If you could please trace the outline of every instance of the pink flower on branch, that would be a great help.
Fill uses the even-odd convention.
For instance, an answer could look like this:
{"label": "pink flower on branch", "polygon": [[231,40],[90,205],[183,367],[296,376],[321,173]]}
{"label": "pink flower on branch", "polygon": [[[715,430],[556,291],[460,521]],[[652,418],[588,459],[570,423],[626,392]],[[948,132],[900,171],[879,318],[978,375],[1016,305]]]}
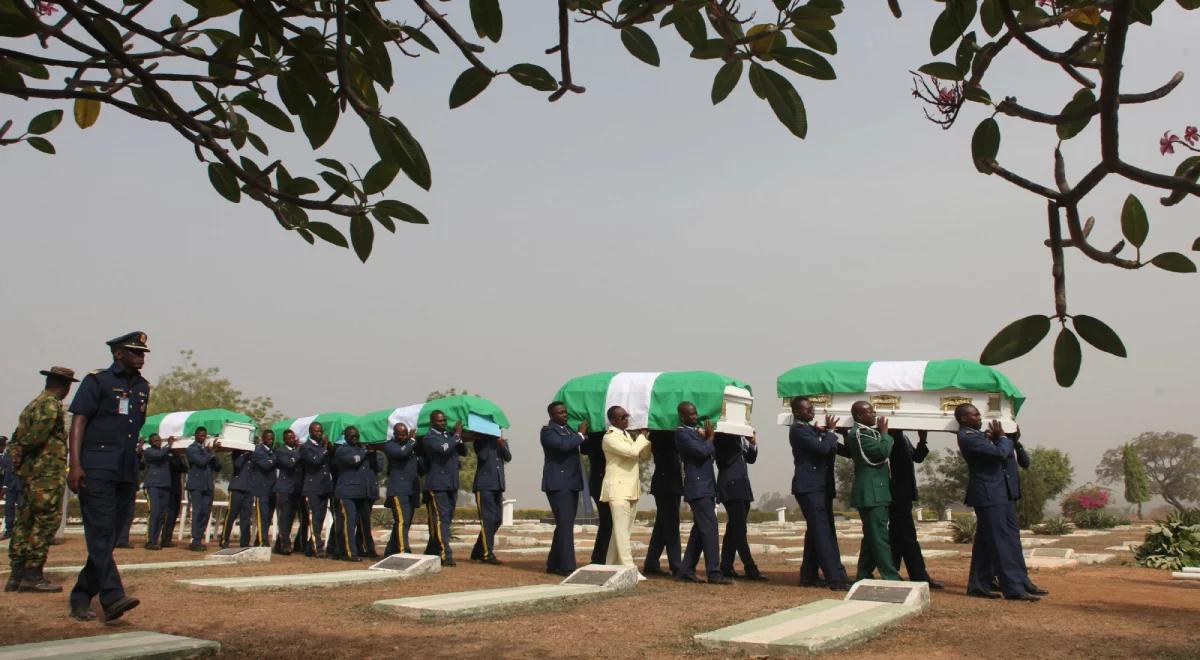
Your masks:
{"label": "pink flower on branch", "polygon": [[58,7],[46,0],[35,0],[35,12],[40,16],[50,16],[58,11]]}
{"label": "pink flower on branch", "polygon": [[1189,145],[1194,145],[1196,142],[1200,142],[1200,130],[1195,126],[1187,126],[1185,130],[1184,139]]}
{"label": "pink flower on branch", "polygon": [[1163,133],[1163,135],[1159,143],[1160,155],[1175,154],[1173,143],[1180,141],[1178,136],[1171,134],[1169,130]]}

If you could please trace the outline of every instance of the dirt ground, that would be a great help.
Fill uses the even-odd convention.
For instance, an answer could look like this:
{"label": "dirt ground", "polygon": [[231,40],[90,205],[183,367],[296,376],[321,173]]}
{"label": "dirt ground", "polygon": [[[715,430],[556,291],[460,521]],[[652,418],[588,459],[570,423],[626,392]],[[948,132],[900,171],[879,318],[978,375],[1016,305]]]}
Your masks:
{"label": "dirt ground", "polygon": [[[363,658],[419,654],[423,657],[671,657],[720,655],[693,643],[692,635],[834,595],[827,590],[795,587],[798,568],[776,553],[758,558],[769,583],[740,583],[729,587],[685,584],[672,579],[650,579],[629,595],[555,611],[490,620],[448,624],[418,623],[371,610],[371,603],[379,599],[558,581],[544,572],[543,556],[509,555],[503,566],[488,566],[464,560],[435,577],[362,586],[249,594],[196,592],[176,583],[177,579],[342,570],[360,565],[298,557],[273,557],[269,564],[127,573],[123,577],[128,592],[142,600],[142,606],[110,626],[77,623],[67,617],[67,592],[50,596],[6,593],[0,595],[0,643],[10,644],[125,631],[146,630],[218,640],[224,657]],[[931,610],[877,639],[832,657],[943,658],[967,657],[1200,658],[1200,587],[1171,580],[1168,573],[1129,566],[1128,552],[1112,562],[1063,572],[1037,572],[1032,578],[1052,595],[1036,605],[965,597],[968,558],[930,560],[930,572],[948,588],[933,594]],[[1087,553],[1141,537],[1141,532],[1113,532],[1099,537],[1062,539],[1053,545]],[[199,555],[178,548],[152,552],[139,549],[118,551],[118,563],[198,559]],[[50,565],[80,565],[85,557],[82,538],[70,535],[65,545],[52,547]],[[857,553],[857,541],[841,541],[844,553]],[[968,550],[967,546],[930,543],[929,547]],[[778,543],[765,537],[750,541]]]}

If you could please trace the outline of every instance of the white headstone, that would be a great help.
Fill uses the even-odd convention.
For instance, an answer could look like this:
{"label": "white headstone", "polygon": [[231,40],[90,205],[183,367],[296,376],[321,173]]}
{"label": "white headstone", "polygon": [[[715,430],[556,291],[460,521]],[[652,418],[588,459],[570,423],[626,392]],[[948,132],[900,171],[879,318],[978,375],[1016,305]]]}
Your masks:
{"label": "white headstone", "polygon": [[844,601],[869,601],[890,603],[900,605],[916,606],[925,610],[929,604],[929,586],[927,582],[914,582],[864,579],[855,583],[845,597]]}
{"label": "white headstone", "polygon": [[777,522],[783,524],[781,523],[786,523],[786,507],[780,507],[776,509],[777,517]]}
{"label": "white headstone", "polygon": [[952,513],[951,509],[947,507],[944,512],[944,518],[947,520],[952,520]]}
{"label": "white headstone", "polygon": [[638,582],[638,572],[635,568],[617,565],[609,565],[589,564],[579,568],[559,584],[566,585],[588,585],[613,590],[625,590],[635,588]]}
{"label": "white headstone", "polygon": [[517,500],[513,499],[507,499],[503,501],[502,516],[502,526],[512,526],[514,523],[514,513]]}

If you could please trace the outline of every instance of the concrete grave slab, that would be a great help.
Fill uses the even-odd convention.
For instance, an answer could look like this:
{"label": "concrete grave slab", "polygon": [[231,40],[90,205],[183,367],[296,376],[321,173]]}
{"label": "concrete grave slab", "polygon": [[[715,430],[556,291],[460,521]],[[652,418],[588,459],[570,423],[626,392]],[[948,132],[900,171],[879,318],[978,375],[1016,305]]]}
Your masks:
{"label": "concrete grave slab", "polygon": [[918,607],[922,610],[927,609],[929,605],[929,584],[924,582],[896,581],[865,579],[855,583],[845,597],[844,601],[871,601]]}
{"label": "concrete grave slab", "polygon": [[1106,553],[1078,553],[1074,555],[1074,559],[1080,564],[1097,564],[1106,562],[1115,558],[1116,554]]}
{"label": "concrete grave slab", "polygon": [[1200,567],[1183,567],[1180,572],[1189,573],[1195,573],[1200,574]]}
{"label": "concrete grave slab", "polygon": [[1072,559],[1075,555],[1075,551],[1070,548],[1035,548],[1028,551],[1028,556],[1033,557],[1041,557],[1063,559]]}
{"label": "concrete grave slab", "polygon": [[637,570],[625,567],[590,565],[579,569],[560,584],[547,584],[461,592],[377,601],[374,605],[377,609],[424,621],[476,619],[506,616],[516,613],[560,608],[569,604],[610,597],[633,590],[637,583]]}
{"label": "concrete grave slab", "polygon": [[1067,569],[1077,567],[1079,562],[1074,557],[1073,549],[1057,548],[1034,548],[1024,550],[1026,567],[1030,569]]}
{"label": "concrete grave slab", "polygon": [[923,558],[927,560],[931,559],[952,558],[956,558],[960,556],[960,551],[955,550],[933,549],[922,549]]}
{"label": "concrete grave slab", "polygon": [[226,562],[235,563],[261,563],[270,562],[271,556],[271,548],[267,547],[230,547],[218,551],[209,555],[210,559]]}
{"label": "concrete grave slab", "polygon": [[[229,566],[231,562],[224,560],[203,559],[205,560],[190,560],[166,562],[157,562],[122,564],[118,565],[119,571],[123,573],[145,571],[166,570],[200,568],[225,567]],[[43,572],[55,574],[78,574],[83,568],[82,564],[75,566],[65,566],[45,567]]]}
{"label": "concrete grave slab", "polygon": [[1056,538],[1032,537],[1028,538],[1022,537],[1020,541],[1022,548],[1033,548],[1052,544],[1057,542],[1061,539]]}
{"label": "concrete grave slab", "polygon": [[1194,581],[1200,582],[1200,573],[1192,572],[1176,571],[1172,573],[1172,579]]}
{"label": "concrete grave slab", "polygon": [[509,548],[496,548],[495,552],[499,554],[524,555],[547,555],[552,546],[531,547]]}
{"label": "concrete grave slab", "polygon": [[923,543],[949,543],[953,541],[952,536],[938,535],[917,535],[918,542]]}
{"label": "concrete grave slab", "polygon": [[411,574],[403,571],[368,569],[358,570],[336,571],[318,573],[290,574],[225,578],[213,578],[182,580],[176,581],[189,587],[202,590],[234,592],[289,590],[323,587],[336,587],[405,579],[427,573]]}
{"label": "concrete grave slab", "polygon": [[0,660],[22,660],[31,658],[48,659],[111,660],[130,658],[189,658],[216,655],[220,649],[220,642],[142,631],[85,637],[0,647]]}
{"label": "concrete grave slab", "polygon": [[401,572],[405,578],[440,573],[441,569],[441,561],[437,556],[405,553],[397,553],[389,556],[370,566],[368,570],[385,571]]}

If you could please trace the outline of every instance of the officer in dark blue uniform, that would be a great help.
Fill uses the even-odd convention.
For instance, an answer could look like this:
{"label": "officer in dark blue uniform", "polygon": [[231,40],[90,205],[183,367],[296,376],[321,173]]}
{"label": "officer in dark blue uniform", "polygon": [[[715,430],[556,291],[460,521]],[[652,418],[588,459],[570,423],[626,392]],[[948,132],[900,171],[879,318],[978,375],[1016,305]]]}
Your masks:
{"label": "officer in dark blue uniform", "polygon": [[347,425],[343,434],[347,443],[337,446],[334,456],[338,469],[334,495],[337,499],[334,528],[335,544],[333,553],[335,558],[356,562],[361,561],[359,541],[359,531],[362,526],[362,517],[370,515],[370,483],[376,479],[376,473],[373,467],[375,452],[370,452],[360,443],[360,435],[356,427]]}
{"label": "officer in dark blue uniform", "polygon": [[967,595],[986,598],[999,597],[990,588],[993,574],[998,575],[1003,597],[1010,600],[1039,601],[1042,594],[1032,593],[1019,539],[1019,525],[1014,504],[1020,496],[1013,442],[1003,431],[999,421],[993,421],[987,431],[983,431],[982,417],[975,405],[961,404],[955,409],[955,418],[959,422],[958,445],[968,467],[969,476],[965,504],[974,507],[978,521]]}
{"label": "officer in dark blue uniform", "polygon": [[79,495],[88,554],[87,560],[70,595],[71,616],[82,621],[93,620],[92,599],[99,596],[105,622],[114,620],[139,604],[138,599],[126,596],[113,555],[119,527],[133,504],[137,474],[136,446],[150,396],[150,385],[140,374],[148,350],[145,333],[133,332],[107,342],[115,362],[109,368],[92,373],[84,378],[70,407],[71,421],[68,482],[70,489]]}
{"label": "officer in dark blue uniform", "polygon": [[300,447],[300,460],[303,470],[302,493],[308,513],[307,522],[308,534],[304,541],[306,556],[326,557],[326,549],[322,539],[324,520],[333,490],[333,478],[330,469],[334,448],[325,436],[323,426],[317,422],[312,422],[309,428],[309,437]]}
{"label": "officer in dark blue uniform", "polygon": [[894,442],[889,461],[891,472],[891,488],[892,502],[889,506],[889,544],[892,550],[894,566],[899,569],[902,562],[906,567],[909,581],[927,582],[932,590],[944,589],[944,585],[929,576],[919,543],[911,508],[918,495],[915,470],[915,465],[923,462],[929,453],[926,431],[918,431],[918,442],[915,447],[909,438],[900,430],[889,430]]}
{"label": "officer in dark blue uniform", "polygon": [[125,549],[132,549],[133,547],[129,539],[130,532],[135,512],[137,495],[140,490],[138,479],[145,467],[145,465],[142,455],[143,443],[138,442],[136,451],[137,469],[135,476],[133,492],[133,500],[128,507],[125,507],[127,517],[120,524],[117,535],[117,542],[114,548]]}
{"label": "officer in dark blue uniform", "polygon": [[171,450],[168,460],[170,479],[170,487],[167,499],[166,513],[160,543],[161,547],[166,548],[176,547],[173,537],[182,509],[182,498],[188,465],[187,457],[184,450]]}
{"label": "officer in dark blue uniform", "polygon": [[150,500],[150,508],[147,525],[147,539],[144,547],[148,550],[161,550],[160,540],[164,523],[168,514],[168,502],[170,495],[171,476],[170,471],[170,454],[173,437],[164,442],[158,434],[154,433],[148,437],[149,446],[143,450],[143,459],[146,465],[144,485]]}
{"label": "officer in dark blue uniform", "polygon": [[443,566],[456,566],[450,544],[452,523],[459,487],[460,456],[467,456],[467,449],[461,437],[462,421],[456,423],[452,432],[446,431],[447,419],[443,411],[435,410],[430,415],[431,430],[422,438],[422,454],[427,463],[427,473],[424,487],[430,535],[425,554],[439,555]]}
{"label": "officer in dark blue uniform", "polygon": [[192,551],[205,551],[207,547],[204,542],[209,526],[213,500],[215,475],[221,466],[215,452],[219,445],[219,440],[215,441],[212,447],[206,447],[207,437],[207,429],[201,425],[194,432],[194,442],[186,448],[185,454],[189,465],[186,484],[192,514],[191,527],[191,542],[188,549]]}
{"label": "officer in dark blue uniform", "polygon": [[545,492],[555,521],[555,528],[551,547],[548,554],[546,568],[547,573],[568,576],[577,569],[576,565],[573,528],[579,501],[579,494],[583,489],[582,468],[579,449],[587,437],[588,423],[585,419],[576,431],[567,427],[568,411],[563,401],[554,401],[547,408],[549,423],[540,430],[540,441],[544,454],[541,490]]}
{"label": "officer in dark blue uniform", "polygon": [[839,449],[838,437],[834,432],[838,419],[827,414],[824,429],[814,425],[815,411],[808,398],[798,397],[791,400],[793,423],[789,431],[789,441],[793,457],[794,471],[791,490],[800,507],[806,522],[803,557],[800,572],[800,586],[818,586],[818,567],[825,576],[825,584],[835,591],[849,590],[850,583],[838,548],[831,504],[835,492],[834,481],[834,465]]}
{"label": "officer in dark blue uniform", "polygon": [[373,507],[380,497],[379,473],[383,465],[382,459],[379,451],[381,446],[377,443],[362,445],[368,450],[368,463],[371,470],[370,478],[367,482],[367,506],[362,510],[358,512],[359,518],[358,534],[359,552],[360,556],[375,559],[380,557],[375,544],[372,516]]}
{"label": "officer in dark blue uniform", "polygon": [[612,534],[612,518],[609,503],[600,501],[601,492],[607,461],[603,449],[604,431],[586,433],[586,438],[580,447],[581,452],[589,458],[588,469],[588,493],[596,508],[598,522],[596,536],[590,561],[593,564],[605,564]]}
{"label": "officer in dark blue uniform", "polygon": [[700,582],[695,573],[700,554],[704,553],[708,583],[730,585],[733,581],[720,572],[718,528],[715,510],[717,491],[714,470],[714,430],[710,421],[705,421],[703,433],[698,430],[699,417],[694,404],[684,401],[677,408],[681,424],[675,431],[676,448],[684,465],[684,496],[693,514],[693,524],[682,560],[679,578],[689,582]]}
{"label": "officer in dark blue uniform", "polygon": [[679,528],[679,513],[683,495],[682,464],[675,444],[674,431],[650,431],[650,437],[654,466],[651,482],[650,493],[654,497],[656,510],[654,522],[643,571],[647,575],[666,575],[659,565],[660,556],[665,552],[671,576],[678,576],[680,572],[681,552],[681,542]]}
{"label": "officer in dark blue uniform", "polygon": [[[727,522],[721,550],[720,561],[721,572],[727,577],[743,577],[748,580],[763,581],[767,579],[759,570],[752,556],[747,539],[748,515],[754,500],[747,465],[756,462],[758,450],[756,437],[747,438],[718,432],[714,441],[718,496],[727,514]],[[734,571],[735,555],[740,556],[745,571],[743,576]]]}
{"label": "officer in dark blue uniform", "polygon": [[[274,552],[283,555],[290,555],[292,551],[292,541],[291,534],[296,515],[300,512],[302,499],[301,492],[302,473],[299,464],[299,452],[295,433],[290,428],[283,433],[283,445],[273,449],[277,468],[277,476],[274,487],[275,499],[275,508],[277,512],[277,531]],[[302,531],[298,544],[302,544],[307,535]]]}
{"label": "officer in dark blue uniform", "polygon": [[420,500],[420,486],[421,460],[415,450],[417,443],[415,432],[402,423],[398,423],[392,429],[391,436],[383,445],[382,450],[388,460],[388,474],[386,488],[387,501],[386,506],[391,511],[393,519],[393,528],[384,552],[385,556],[400,553],[412,553],[409,537],[413,513]]}
{"label": "officer in dark blue uniform", "polygon": [[513,458],[506,438],[479,434],[474,434],[473,445],[477,460],[477,467],[473,484],[481,530],[471,553],[472,560],[495,564],[503,563],[494,555],[495,535],[502,522],[503,494],[506,488],[504,464]]}
{"label": "officer in dark blue uniform", "polygon": [[5,501],[4,518],[4,528],[3,535],[0,535],[0,540],[6,539],[10,537],[14,523],[16,510],[20,502],[22,491],[22,485],[12,466],[10,457],[5,450],[8,438],[0,435],[0,491],[3,491]]}
{"label": "officer in dark blue uniform", "polygon": [[275,433],[270,429],[263,431],[260,442],[256,446],[250,457],[250,494],[254,497],[253,507],[256,526],[255,545],[269,548],[270,536],[269,532],[274,512],[274,490],[276,479],[276,459],[272,448],[275,441]]}
{"label": "officer in dark blue uniform", "polygon": [[253,518],[254,499],[251,493],[250,483],[251,477],[251,452],[243,450],[233,450],[232,455],[232,476],[229,482],[229,508],[224,522],[220,544],[221,549],[229,546],[233,525],[236,519],[239,525],[239,547],[249,547],[252,543],[251,525]]}

